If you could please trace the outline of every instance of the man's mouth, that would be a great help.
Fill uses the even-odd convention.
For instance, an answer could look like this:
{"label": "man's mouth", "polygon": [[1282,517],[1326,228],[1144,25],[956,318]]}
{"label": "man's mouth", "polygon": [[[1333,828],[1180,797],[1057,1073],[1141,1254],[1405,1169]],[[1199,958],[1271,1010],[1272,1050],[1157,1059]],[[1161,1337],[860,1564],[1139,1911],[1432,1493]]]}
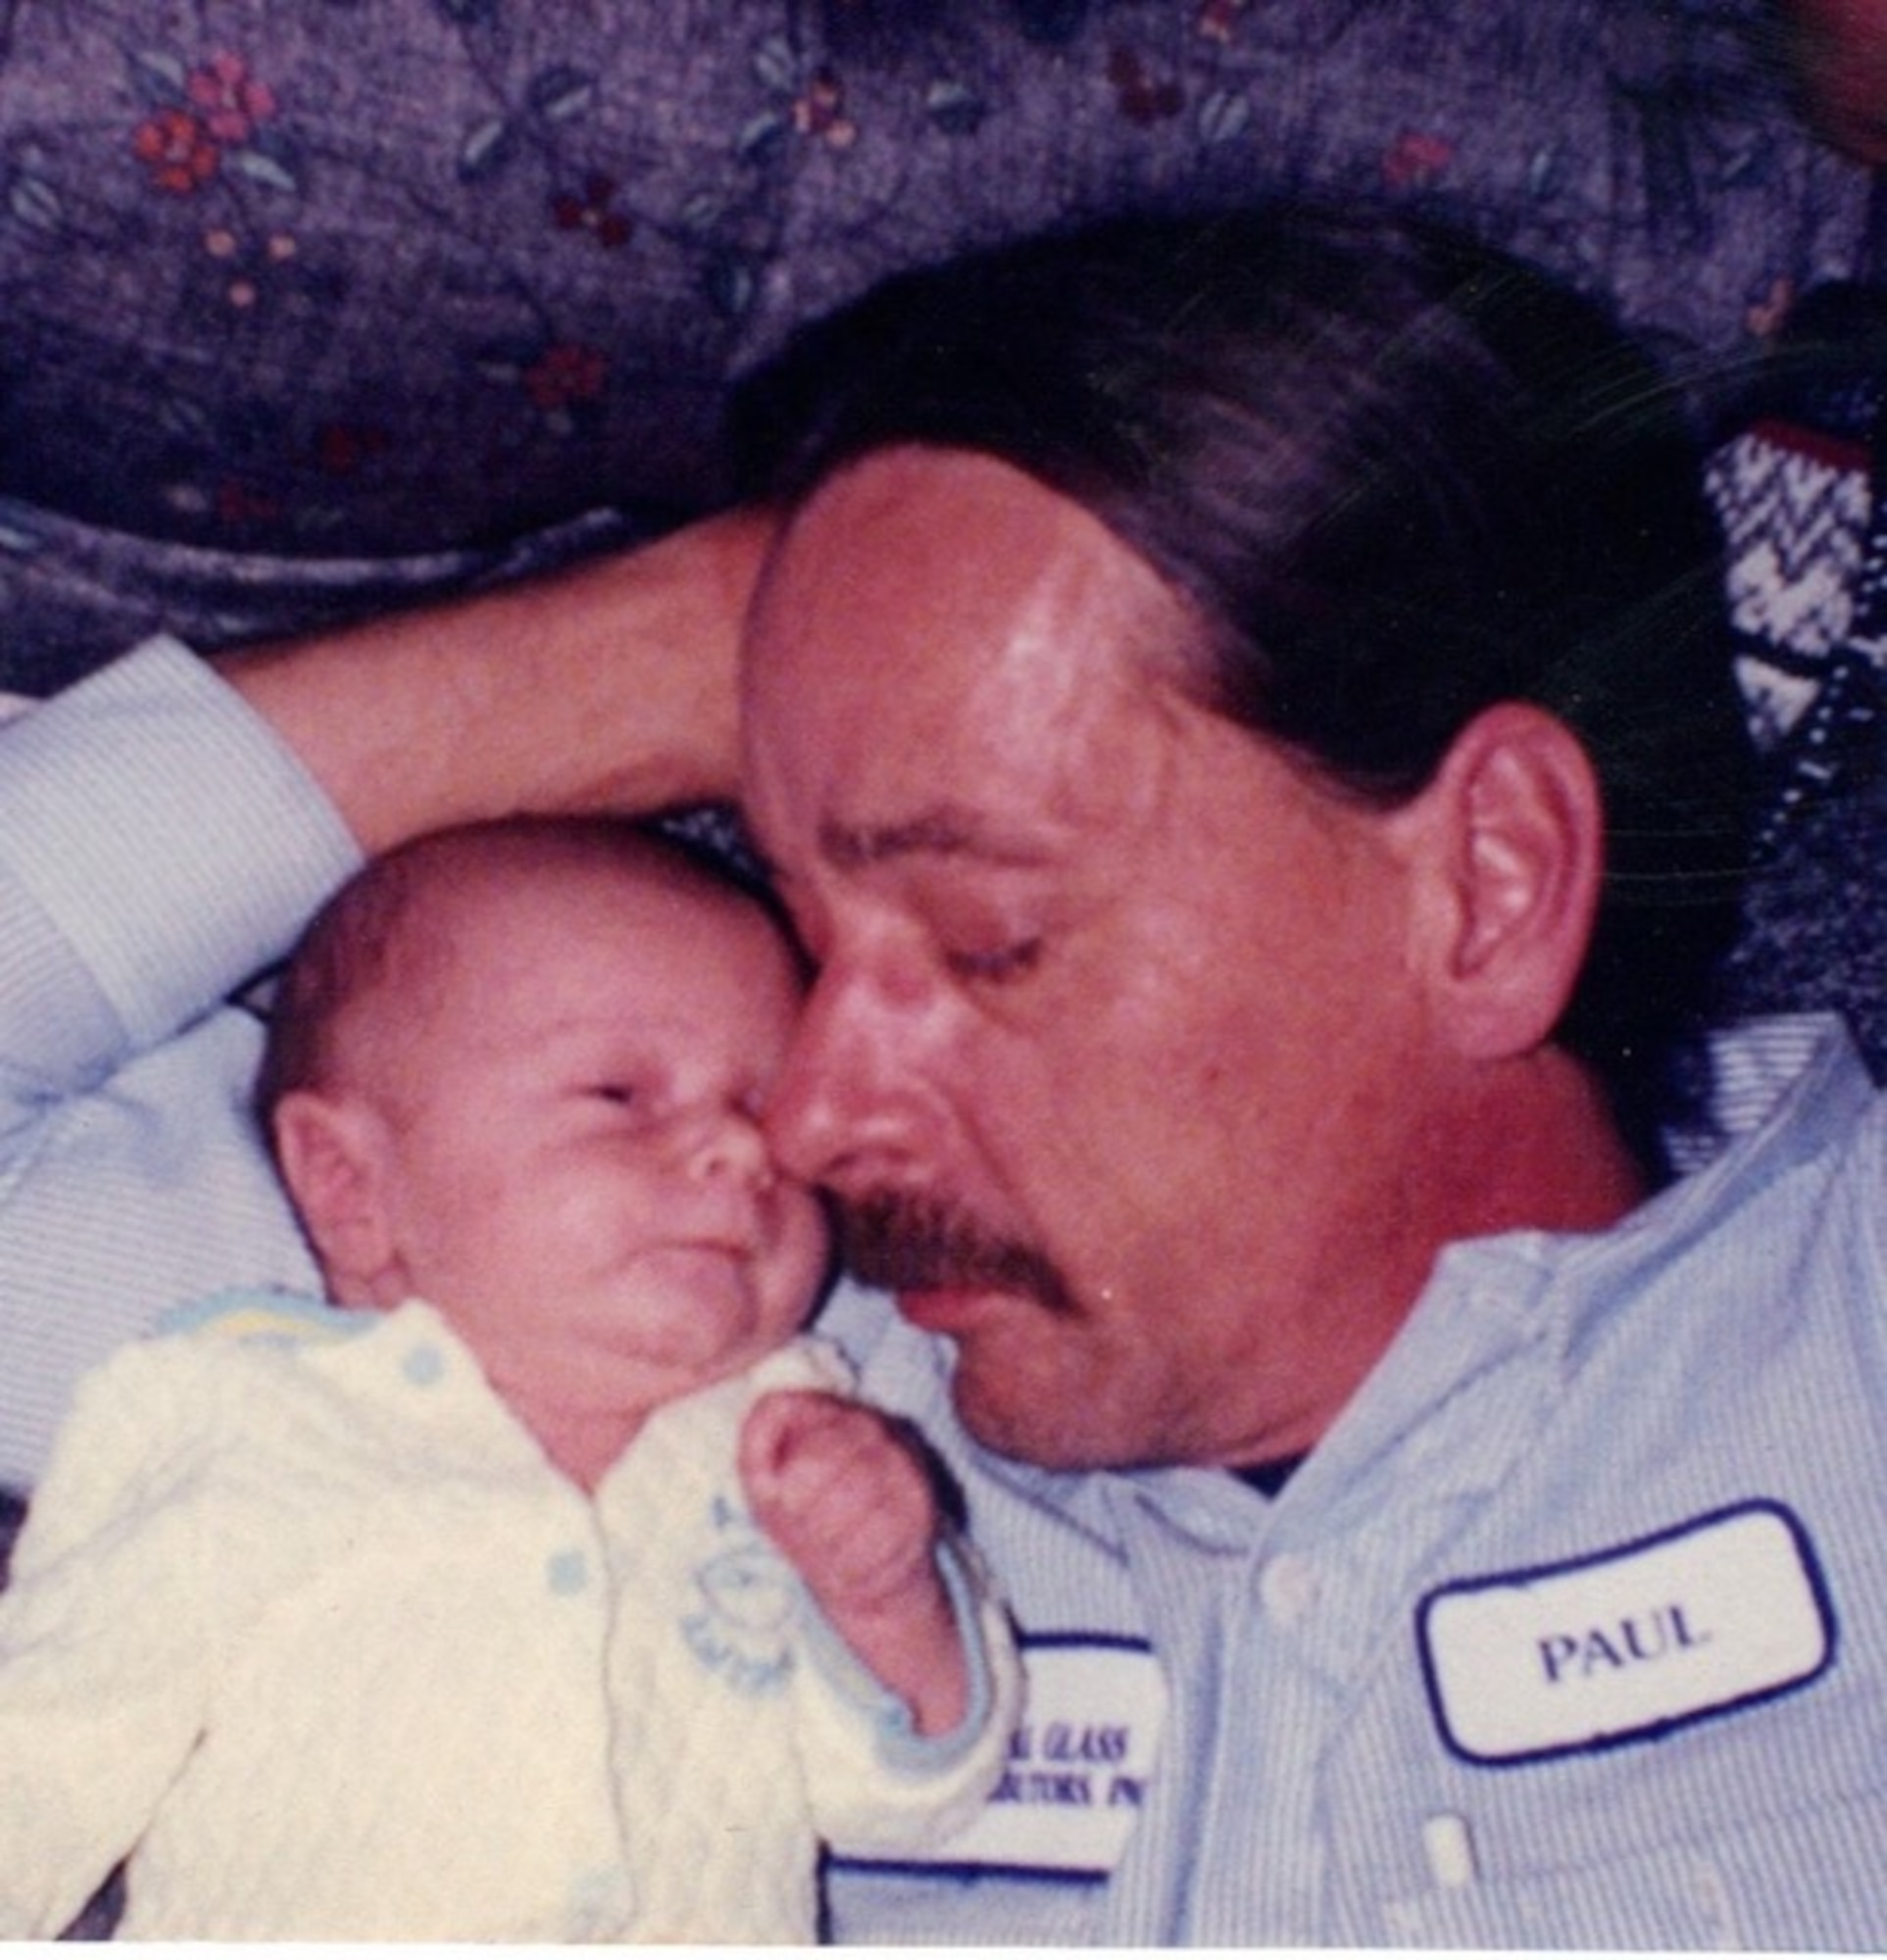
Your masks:
{"label": "man's mouth", "polygon": [[1029,1298],[1056,1313],[1073,1311],[1073,1294],[1052,1260],[1035,1247],[993,1231],[962,1209],[929,1198],[900,1192],[879,1192],[839,1205],[839,1239],[847,1268],[861,1281],[888,1289],[902,1297],[998,1292]]}

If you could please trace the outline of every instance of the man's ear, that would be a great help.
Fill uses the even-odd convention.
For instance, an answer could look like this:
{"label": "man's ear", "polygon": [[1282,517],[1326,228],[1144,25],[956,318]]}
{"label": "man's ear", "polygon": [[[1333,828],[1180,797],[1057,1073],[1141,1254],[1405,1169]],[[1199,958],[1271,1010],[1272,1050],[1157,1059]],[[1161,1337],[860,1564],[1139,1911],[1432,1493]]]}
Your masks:
{"label": "man's ear", "polygon": [[1481,713],[1461,733],[1418,802],[1426,838],[1428,975],[1439,1024],[1459,1054],[1483,1061],[1525,1054],[1545,1041],[1562,1014],[1585,961],[1605,861],[1603,807],[1595,771],[1578,738],[1557,716],[1523,703],[1504,703]]}
{"label": "man's ear", "polygon": [[379,1114],[359,1098],[298,1089],[282,1096],[273,1111],[273,1130],[276,1157],[285,1184],[333,1294],[343,1304],[383,1304],[397,1257],[388,1210],[386,1130]]}

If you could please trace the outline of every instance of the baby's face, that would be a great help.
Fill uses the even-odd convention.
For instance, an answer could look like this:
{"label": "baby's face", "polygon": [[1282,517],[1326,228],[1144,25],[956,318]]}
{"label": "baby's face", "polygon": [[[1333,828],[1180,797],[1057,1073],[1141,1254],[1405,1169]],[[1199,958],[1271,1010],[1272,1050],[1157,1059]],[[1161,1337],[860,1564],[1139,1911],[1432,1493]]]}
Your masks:
{"label": "baby's face", "polygon": [[459,1328],[500,1389],[558,1381],[593,1386],[597,1396],[674,1395],[741,1367],[778,1345],[805,1322],[824,1271],[827,1242],[822,1213],[811,1191],[776,1175],[755,1121],[788,1046],[801,991],[786,950],[763,915],[736,900],[707,900],[600,865],[535,877],[501,903],[454,906],[443,985],[422,987],[401,1015],[385,1103],[385,1200],[407,1291],[427,1298]]}

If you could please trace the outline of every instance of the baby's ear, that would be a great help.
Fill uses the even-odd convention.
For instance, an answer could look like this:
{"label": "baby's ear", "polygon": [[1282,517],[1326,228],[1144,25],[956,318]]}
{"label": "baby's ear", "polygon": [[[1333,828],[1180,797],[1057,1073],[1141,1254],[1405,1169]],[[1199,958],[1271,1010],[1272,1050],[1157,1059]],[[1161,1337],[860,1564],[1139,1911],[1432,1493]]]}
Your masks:
{"label": "baby's ear", "polygon": [[282,1178],[334,1296],[342,1304],[391,1304],[396,1252],[389,1219],[384,1123],[376,1111],[357,1097],[298,1089],[281,1096],[272,1118],[274,1148]]}

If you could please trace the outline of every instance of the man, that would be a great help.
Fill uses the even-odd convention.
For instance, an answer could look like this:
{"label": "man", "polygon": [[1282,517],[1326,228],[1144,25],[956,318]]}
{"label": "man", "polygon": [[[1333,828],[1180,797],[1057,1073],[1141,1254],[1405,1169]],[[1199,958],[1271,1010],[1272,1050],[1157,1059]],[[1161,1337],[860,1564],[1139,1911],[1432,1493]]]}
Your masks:
{"label": "man", "polygon": [[[763,589],[746,675],[747,799],[824,978],[775,1127],[802,1165],[865,1206],[854,1267],[898,1287],[919,1323],[960,1334],[959,1403],[1036,1395],[1022,1348],[1096,1344],[1075,1379],[1054,1383],[1054,1437],[993,1414],[978,1430],[997,1448],[1070,1464],[1259,1460],[1303,1452],[1321,1435],[1398,1327],[1445,1243],[1518,1223],[1580,1230],[1615,1221],[1659,1169],[1653,1094],[1730,920],[1742,759],[1710,592],[1713,546],[1692,488],[1694,464],[1656,386],[1578,305],[1452,240],[1303,217],[1122,225],[902,280],[806,346],[756,404],[756,421],[810,429],[786,470],[814,481]],[[1190,1382],[1146,1385],[1170,1410],[1113,1408],[1156,1312],[1230,1329],[1233,1352],[1189,1344]],[[958,1293],[1008,1262],[1050,1313],[987,1315]],[[1620,832],[1604,878],[1601,802]],[[1238,1380],[1265,1403],[1236,1414]]]}
{"label": "man", "polygon": [[[858,1268],[898,1290],[909,1325],[859,1294],[831,1313],[875,1393],[939,1433],[1030,1644],[1030,1709],[991,1812],[937,1867],[836,1869],[832,1920],[841,1936],[1227,1943],[1877,1944],[1887,1726],[1878,1212],[1887,1120],[1848,1056],[1820,1049],[1786,1093],[1748,1052],[1725,1079],[1780,1112],[1698,1176],[1672,1183],[1660,1118],[1685,1113],[1705,979],[1733,908],[1741,765],[1690,455],[1651,375],[1578,304],[1453,242],[1358,220],[1287,217],[1116,228],[907,281],[814,340],[755,396],[768,482],[790,506],[757,598],[743,681],[745,796],[819,971],[806,1024],[768,1112],[775,1148],[839,1198]],[[485,795],[552,801],[717,787],[726,702],[707,671],[696,715],[641,632],[662,559],[629,587],[630,668],[648,665],[650,738],[603,787],[478,705],[505,670],[474,656],[443,710],[497,757]],[[457,794],[450,749],[399,786],[338,706],[371,670],[344,646],[233,671],[369,848]],[[684,783],[661,760],[676,727],[690,731]],[[33,738],[59,754],[58,703]]]}
{"label": "man", "polygon": [[[1766,1396],[1816,1396],[1877,1475],[1884,1419],[1854,1396],[1853,1348],[1880,1343],[1872,1297],[1811,1308],[1795,1284],[1735,1270],[1767,1205],[1665,1182],[1659,1124],[1682,1114],[1686,1053],[1733,906],[1744,767],[1688,446],[1654,379],[1582,307],[1452,240],[1305,215],[1121,225],[905,278],[814,337],[759,391],[753,419],[791,511],[750,625],[744,703],[748,807],[820,973],[771,1121],[776,1148],[842,1200],[853,1270],[896,1288],[905,1318],[954,1345],[954,1407],[979,1445],[1031,1464],[1109,1473],[1072,1486],[998,1472],[994,1484],[1083,1529],[1123,1567],[1172,1690],[1160,1766],[1098,1924],[1126,1937],[1622,1943],[1867,1940],[1884,1926],[1849,1841],[1887,1848],[1887,1799],[1872,1770],[1804,1781],[1789,1762],[1869,1670],[1838,1686],[1831,1628],[1879,1625],[1887,1567],[1863,1553],[1830,1606],[1836,1515],[1880,1519]],[[1074,1636],[1100,1582],[1053,1574],[1032,1519],[1010,1547],[1024,1625]],[[1773,1343],[1824,1348],[1802,1376],[1759,1385]],[[1745,1184],[1780,1182],[1801,1135],[1745,1155]],[[1878,1199],[1879,1142],[1846,1174]],[[1267,1514],[1223,1469],[1284,1491]]]}

